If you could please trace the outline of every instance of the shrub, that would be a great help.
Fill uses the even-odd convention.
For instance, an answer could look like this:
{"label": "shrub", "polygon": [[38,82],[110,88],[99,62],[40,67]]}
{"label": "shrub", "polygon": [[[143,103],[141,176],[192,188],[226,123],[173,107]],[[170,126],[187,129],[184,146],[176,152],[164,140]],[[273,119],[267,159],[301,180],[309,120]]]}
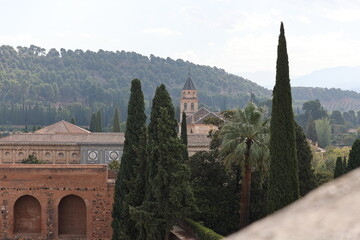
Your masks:
{"label": "shrub", "polygon": [[199,240],[215,240],[224,239],[224,237],[216,233],[212,230],[208,228],[205,227],[199,223],[194,221],[190,219],[185,219],[185,221],[193,231]]}

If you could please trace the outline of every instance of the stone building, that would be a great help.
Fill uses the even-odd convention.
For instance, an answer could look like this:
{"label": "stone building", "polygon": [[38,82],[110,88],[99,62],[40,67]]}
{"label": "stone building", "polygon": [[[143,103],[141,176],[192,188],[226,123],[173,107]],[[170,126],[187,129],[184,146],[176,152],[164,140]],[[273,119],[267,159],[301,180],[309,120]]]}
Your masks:
{"label": "stone building", "polygon": [[0,239],[5,240],[25,239],[30,240],[49,240],[53,239],[74,240],[96,239],[109,240],[112,234],[111,223],[112,219],[111,215],[114,189],[114,174],[110,175],[106,165],[50,165],[2,164],[0,168],[1,187],[0,192],[0,206],[1,210],[0,225]]}
{"label": "stone building", "polygon": [[193,134],[208,134],[212,130],[218,130],[217,126],[210,124],[205,124],[204,120],[211,118],[217,118],[224,122],[224,118],[218,113],[213,112],[209,110],[204,107],[198,109],[199,104],[199,100],[197,95],[197,91],[189,73],[188,78],[184,85],[181,92],[180,107],[180,121],[179,126],[181,125],[182,117],[182,113],[185,112],[186,114],[187,129],[188,135]]}
{"label": "stone building", "polygon": [[108,132],[104,133],[93,133],[75,125],[65,121],[61,121],[41,129],[32,133],[23,133],[11,135],[0,139],[0,163],[7,164],[18,163],[32,154],[36,155],[38,159],[42,160],[50,164],[106,164],[114,160],[120,160],[122,154],[124,139],[124,134]]}

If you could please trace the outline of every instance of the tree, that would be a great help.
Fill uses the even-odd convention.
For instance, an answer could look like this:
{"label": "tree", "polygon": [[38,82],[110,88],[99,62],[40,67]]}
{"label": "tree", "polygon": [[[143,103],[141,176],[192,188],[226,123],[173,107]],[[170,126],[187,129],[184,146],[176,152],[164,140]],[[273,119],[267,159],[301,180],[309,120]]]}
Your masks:
{"label": "tree", "polygon": [[120,132],[120,124],[118,112],[117,108],[115,108],[115,111],[113,121],[113,132]]}
{"label": "tree", "polygon": [[242,174],[240,212],[240,229],[248,225],[249,221],[249,206],[250,200],[251,178],[252,171],[255,170],[264,173],[268,170],[268,164],[269,150],[267,145],[269,138],[269,131],[268,120],[265,120],[263,114],[262,109],[258,109],[252,102],[250,102],[243,111],[239,109],[236,111],[234,117],[229,121],[225,123],[220,132],[222,139],[221,150],[226,156],[224,160],[227,165],[238,164],[244,172]]}
{"label": "tree", "polygon": [[91,120],[89,125],[90,129],[89,128],[90,132],[96,132],[96,124],[97,126],[96,121],[96,116],[94,112],[91,117]]}
{"label": "tree", "polygon": [[[146,116],[144,112],[145,108],[144,101],[144,97],[141,88],[141,81],[135,78],[131,83],[131,90],[128,107],[128,118],[126,122],[125,140],[124,145],[123,154],[121,158],[120,170],[115,185],[115,189],[113,209],[112,213],[113,221],[112,223],[113,233],[112,239],[137,239],[138,231],[136,227],[136,222],[131,217],[129,210],[129,206],[137,206],[137,201],[132,197],[137,194],[132,192],[136,190],[131,185],[137,178],[136,169],[140,163],[137,162],[136,147],[140,147],[140,136],[142,135],[145,128]],[[145,191],[144,189],[140,189],[140,191]]]}
{"label": "tree", "polygon": [[341,156],[340,158],[339,156],[336,160],[336,165],[334,171],[334,179],[339,177],[344,174],[344,170],[346,170],[342,167],[344,167],[342,160]]}
{"label": "tree", "polygon": [[96,132],[102,132],[102,123],[101,116],[101,112],[99,109],[96,116]]}
{"label": "tree", "polygon": [[352,146],[351,151],[350,149],[349,159],[347,165],[347,171],[350,171],[359,167],[360,165],[360,139],[356,139]]}
{"label": "tree", "polygon": [[299,198],[299,190],[298,165],[296,155],[296,143],[294,119],[290,84],[288,58],[283,23],[281,23],[276,70],[276,81],[273,94],[272,114],[270,128],[270,162],[269,181],[268,204],[268,211],[271,213],[291,203]]}
{"label": "tree", "polygon": [[189,180],[190,176],[190,170],[182,158],[182,154],[185,149],[185,147],[177,136],[176,131],[177,124],[174,114],[174,110],[170,96],[165,87],[162,83],[157,89],[152,104],[152,108],[149,127],[149,158],[147,168],[147,179],[145,200],[137,212],[142,221],[143,230],[146,234],[146,239],[151,240],[157,240],[161,238],[168,239],[170,230],[177,221],[186,217],[196,210],[194,197]]}
{"label": "tree", "polygon": [[182,114],[181,131],[181,138],[182,142],[186,147],[183,153],[183,160],[186,161],[189,159],[188,151],[187,146],[188,142],[187,137],[187,129],[186,114],[184,111]]}
{"label": "tree", "polygon": [[76,121],[74,117],[71,118],[71,123],[75,125],[76,125]]}
{"label": "tree", "polygon": [[41,160],[37,159],[36,155],[32,154],[31,153],[28,157],[28,158],[22,160],[21,163],[24,164],[43,164],[45,163]]}
{"label": "tree", "polygon": [[331,123],[336,124],[344,124],[345,122],[345,121],[340,111],[336,110],[334,110],[330,116]]}
{"label": "tree", "polygon": [[306,134],[307,138],[308,138],[313,141],[312,142],[316,143],[318,141],[317,139],[317,135],[314,121],[311,116],[312,115],[309,115],[308,122],[306,126]]}
{"label": "tree", "polygon": [[295,122],[296,142],[297,157],[298,161],[299,181],[299,188],[300,196],[304,196],[310,191],[316,188],[316,179],[313,171],[311,166],[312,158],[313,158],[311,150],[308,142],[307,141],[303,131],[301,127]]}
{"label": "tree", "polygon": [[326,146],[330,145],[331,139],[331,125],[329,120],[327,119],[320,119],[315,121],[315,126],[317,134],[317,138],[319,143],[319,145],[321,148],[325,148]]}

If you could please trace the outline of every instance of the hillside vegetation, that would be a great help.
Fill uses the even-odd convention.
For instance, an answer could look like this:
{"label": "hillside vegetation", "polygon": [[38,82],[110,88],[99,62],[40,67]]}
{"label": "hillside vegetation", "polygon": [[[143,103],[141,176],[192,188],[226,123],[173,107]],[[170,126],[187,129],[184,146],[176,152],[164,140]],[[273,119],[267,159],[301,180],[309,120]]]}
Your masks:
{"label": "hillside vegetation", "polygon": [[[258,102],[271,97],[271,91],[241,77],[228,73],[220,68],[198,65],[178,59],[162,58],[152,55],[148,57],[132,52],[118,51],[114,52],[101,50],[97,52],[79,50],[51,49],[47,51],[43,48],[35,46],[14,48],[3,44],[0,48],[0,114],[7,113],[8,116],[0,117],[0,124],[29,124],[27,120],[41,125],[59,119],[69,119],[76,116],[78,124],[85,125],[89,123],[92,112],[102,109],[106,114],[105,118],[110,120],[115,107],[119,108],[122,122],[126,120],[127,111],[126,106],[129,95],[130,81],[135,78],[141,79],[146,102],[147,114],[149,111],[150,103],[156,87],[162,83],[166,85],[173,99],[175,105],[178,105],[181,89],[188,76],[190,67],[191,76],[198,90],[201,105],[217,110],[223,110],[238,107],[242,107],[249,101],[251,92],[255,94]],[[294,88],[293,93],[294,100],[300,104],[305,101],[319,99],[326,109],[355,110],[360,109],[360,94],[353,92],[334,89],[308,88]],[[52,116],[50,120],[42,121],[41,114],[31,117],[33,109]],[[17,114],[16,123],[12,119],[12,113]]]}

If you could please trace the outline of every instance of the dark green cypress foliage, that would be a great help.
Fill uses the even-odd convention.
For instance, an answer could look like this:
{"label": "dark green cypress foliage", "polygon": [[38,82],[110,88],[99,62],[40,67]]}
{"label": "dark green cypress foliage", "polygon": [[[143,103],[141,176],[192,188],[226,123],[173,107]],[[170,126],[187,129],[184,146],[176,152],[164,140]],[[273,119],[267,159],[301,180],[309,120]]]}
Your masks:
{"label": "dark green cypress foliage", "polygon": [[344,156],[343,159],[343,174],[347,173],[347,163],[346,156]]}
{"label": "dark green cypress foliage", "polygon": [[93,113],[91,119],[90,124],[89,128],[90,126],[90,132],[96,132],[96,124],[97,126],[96,121],[96,117],[95,113]]}
{"label": "dark green cypress foliage", "polygon": [[113,120],[113,132],[120,132],[120,124],[118,112],[118,111],[116,107]]}
{"label": "dark green cypress foliage", "polygon": [[297,157],[298,161],[299,180],[299,184],[300,196],[304,196],[310,191],[316,188],[316,179],[314,175],[314,173],[311,167],[312,155],[312,153],[309,145],[307,141],[304,133],[301,127],[295,122],[296,142]]}
{"label": "dark green cypress foliage", "polygon": [[314,142],[314,143],[317,142],[317,135],[316,131],[315,124],[311,115],[310,113],[309,115],[308,122],[306,126],[306,134],[307,138],[308,138]]}
{"label": "dark green cypress foliage", "polygon": [[163,236],[167,236],[175,223],[179,220],[189,216],[196,209],[194,197],[190,183],[190,168],[182,161],[182,155],[185,147],[177,136],[173,137],[174,127],[173,123],[175,119],[171,118],[166,108],[160,108],[160,117],[158,120],[158,140],[152,150],[158,158],[157,172],[152,180],[153,191],[157,208],[154,211],[163,224],[159,225],[159,231]]}
{"label": "dark green cypress foliage", "polygon": [[298,167],[296,152],[296,144],[294,118],[292,103],[290,83],[289,73],[288,58],[283,23],[281,23],[278,48],[278,55],[276,69],[276,83],[273,92],[272,109],[272,113],[270,131],[270,162],[269,181],[268,204],[268,211],[271,213],[293,202],[299,198],[299,190]]}
{"label": "dark green cypress foliage", "polygon": [[99,109],[96,116],[96,132],[102,132],[102,123],[101,116],[101,112]]}
{"label": "dark green cypress foliage", "polygon": [[146,116],[144,112],[144,97],[141,88],[141,81],[135,78],[131,83],[131,91],[128,108],[128,116],[126,124],[125,139],[123,153],[121,160],[120,170],[116,181],[115,188],[114,201],[112,214],[113,220],[112,224],[113,230],[113,240],[122,239],[127,239],[132,240],[137,239],[138,233],[135,221],[130,218],[129,206],[136,206],[139,202],[134,198],[137,194],[131,191],[136,191],[132,186],[137,178],[136,170],[138,167],[136,149],[140,144],[140,136],[142,135],[145,128]]}
{"label": "dark green cypress foliage", "polygon": [[339,177],[344,174],[344,171],[342,159],[341,157],[337,157],[336,162],[336,164],[334,172],[334,179]]}
{"label": "dark green cypress foliage", "polygon": [[71,118],[71,123],[75,125],[76,125],[76,121],[74,117]]}
{"label": "dark green cypress foliage", "polygon": [[351,151],[350,149],[349,159],[347,165],[347,171],[350,171],[354,169],[359,167],[360,165],[360,139],[356,139],[352,146]]}
{"label": "dark green cypress foliage", "polygon": [[187,137],[187,129],[186,114],[184,111],[182,114],[181,131],[181,138],[182,142],[186,147],[183,153],[183,160],[186,161],[189,159],[188,151],[187,146],[188,142]]}

